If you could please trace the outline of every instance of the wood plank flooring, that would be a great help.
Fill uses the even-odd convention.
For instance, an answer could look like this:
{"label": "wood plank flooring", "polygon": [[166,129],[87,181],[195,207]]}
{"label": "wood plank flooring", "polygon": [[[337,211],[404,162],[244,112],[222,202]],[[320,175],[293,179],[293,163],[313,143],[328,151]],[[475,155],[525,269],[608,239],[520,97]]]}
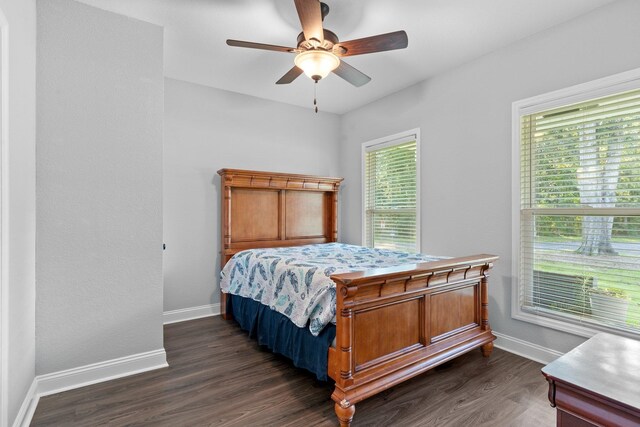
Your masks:
{"label": "wood plank flooring", "polygon": [[[41,398],[31,426],[248,426],[335,426],[336,421],[330,396],[332,389],[330,384],[317,381],[314,376],[292,366],[288,360],[261,349],[233,322],[227,322],[217,316],[165,326],[165,346],[170,367]],[[484,359],[479,350],[463,355],[447,366],[438,368],[377,395],[357,405],[353,426],[554,426],[555,410],[549,406],[546,395],[547,385],[540,372],[541,365],[495,348],[492,358]]]}

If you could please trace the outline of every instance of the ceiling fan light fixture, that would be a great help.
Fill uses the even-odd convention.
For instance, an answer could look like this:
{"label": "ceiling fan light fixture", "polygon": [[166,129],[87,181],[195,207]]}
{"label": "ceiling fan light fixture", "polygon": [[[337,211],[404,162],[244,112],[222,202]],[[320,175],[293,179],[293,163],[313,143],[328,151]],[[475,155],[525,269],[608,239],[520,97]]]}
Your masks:
{"label": "ceiling fan light fixture", "polygon": [[326,77],[329,73],[337,68],[340,64],[340,60],[336,55],[331,52],[323,50],[310,50],[299,53],[294,59],[295,65],[299,68],[310,78],[316,81]]}

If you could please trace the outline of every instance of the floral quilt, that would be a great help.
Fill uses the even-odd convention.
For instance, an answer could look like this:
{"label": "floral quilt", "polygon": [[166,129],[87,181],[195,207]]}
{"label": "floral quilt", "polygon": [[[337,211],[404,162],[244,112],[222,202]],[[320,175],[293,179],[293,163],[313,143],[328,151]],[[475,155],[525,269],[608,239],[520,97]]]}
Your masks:
{"label": "floral quilt", "polygon": [[257,249],[243,251],[234,255],[221,271],[221,289],[226,292],[255,300],[286,316],[298,327],[309,327],[311,333],[316,337],[329,322],[335,323],[336,305],[336,286],[329,276],[333,274],[365,270],[375,268],[382,268],[414,263],[434,261],[443,258],[379,249],[375,249],[338,243],[329,243],[303,246]]}

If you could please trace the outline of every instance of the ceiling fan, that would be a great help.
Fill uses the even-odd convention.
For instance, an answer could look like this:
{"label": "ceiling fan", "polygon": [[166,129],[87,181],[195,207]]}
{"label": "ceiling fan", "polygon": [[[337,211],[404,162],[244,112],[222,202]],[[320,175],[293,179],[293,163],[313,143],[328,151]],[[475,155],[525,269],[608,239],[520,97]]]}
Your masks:
{"label": "ceiling fan", "polygon": [[294,61],[295,65],[282,77],[275,84],[289,84],[304,72],[310,78],[317,82],[332,72],[357,87],[361,86],[369,82],[371,78],[343,61],[344,57],[407,48],[408,40],[406,31],[398,31],[349,41],[341,42],[336,34],[329,30],[323,28],[323,22],[329,11],[329,6],[317,0],[294,0],[303,31],[297,36],[297,48],[227,39],[227,44],[231,46],[291,53],[296,53]]}

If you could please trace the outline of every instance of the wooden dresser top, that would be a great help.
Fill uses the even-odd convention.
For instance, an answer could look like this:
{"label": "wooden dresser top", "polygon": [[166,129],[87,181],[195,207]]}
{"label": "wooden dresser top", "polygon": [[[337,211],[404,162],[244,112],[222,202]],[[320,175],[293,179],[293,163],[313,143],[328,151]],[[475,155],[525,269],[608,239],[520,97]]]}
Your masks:
{"label": "wooden dresser top", "polygon": [[542,369],[543,374],[549,379],[571,385],[596,394],[608,400],[615,401],[632,408],[640,408],[640,341],[605,333],[599,333],[584,343],[549,364]]}

